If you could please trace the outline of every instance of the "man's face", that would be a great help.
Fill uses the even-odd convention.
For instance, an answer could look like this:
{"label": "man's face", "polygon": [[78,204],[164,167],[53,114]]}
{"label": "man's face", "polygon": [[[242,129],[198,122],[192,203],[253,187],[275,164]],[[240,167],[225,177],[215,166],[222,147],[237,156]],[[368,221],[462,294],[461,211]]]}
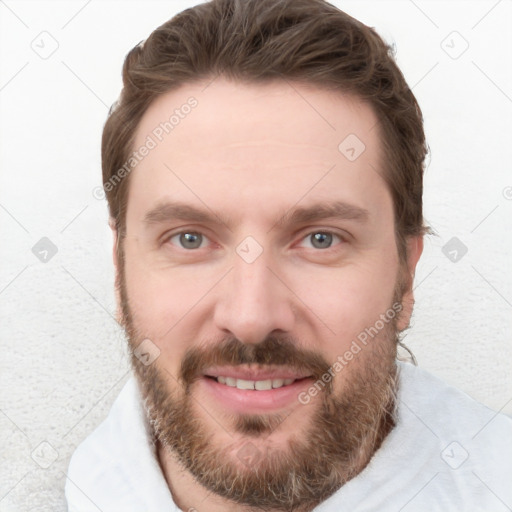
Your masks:
{"label": "man's face", "polygon": [[[133,149],[152,146],[130,176],[125,236],[123,240],[124,264],[119,263],[124,323],[133,349],[142,342],[151,355],[160,355],[149,365],[132,359],[157,434],[169,457],[174,457],[208,489],[242,503],[276,506],[324,498],[362,469],[390,427],[395,375],[396,332],[408,324],[408,314],[401,310],[398,284],[402,275],[396,248],[392,198],[381,175],[382,161],[376,117],[370,108],[354,98],[286,82],[245,86],[218,78],[212,83],[191,84],[161,96],[147,109],[138,128]],[[178,109],[168,135],[160,126]],[[288,495],[294,473],[297,493],[292,500]],[[191,96],[198,102],[194,108],[181,108]]]}

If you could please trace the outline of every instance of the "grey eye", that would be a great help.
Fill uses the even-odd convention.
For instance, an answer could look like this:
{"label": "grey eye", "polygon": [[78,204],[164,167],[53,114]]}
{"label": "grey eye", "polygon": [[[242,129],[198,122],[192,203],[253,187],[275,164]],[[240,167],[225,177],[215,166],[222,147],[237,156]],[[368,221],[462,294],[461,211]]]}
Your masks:
{"label": "grey eye", "polygon": [[186,249],[197,249],[202,245],[203,241],[203,236],[198,233],[189,232],[191,233],[183,233],[179,234],[179,242],[182,247]]}
{"label": "grey eye", "polygon": [[312,246],[318,249],[324,249],[328,248],[332,245],[333,239],[333,235],[329,233],[321,232],[310,234],[310,238]]}

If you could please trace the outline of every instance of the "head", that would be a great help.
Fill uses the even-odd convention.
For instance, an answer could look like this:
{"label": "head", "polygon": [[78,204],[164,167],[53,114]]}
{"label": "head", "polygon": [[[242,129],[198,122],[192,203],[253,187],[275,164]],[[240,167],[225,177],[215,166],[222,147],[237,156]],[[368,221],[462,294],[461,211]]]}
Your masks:
{"label": "head", "polygon": [[[396,385],[396,350],[400,334],[408,326],[413,306],[412,277],[423,246],[422,179],[426,150],[421,112],[387,46],[376,32],[322,0],[213,0],[182,12],[156,30],[128,54],[123,69],[123,90],[105,125],[102,144],[103,177],[115,239],[114,249],[121,320],[134,353],[132,361],[162,453],[176,460],[203,486],[230,501],[284,510],[318,503],[363,469],[392,426]],[[139,346],[157,357],[141,361]]]}

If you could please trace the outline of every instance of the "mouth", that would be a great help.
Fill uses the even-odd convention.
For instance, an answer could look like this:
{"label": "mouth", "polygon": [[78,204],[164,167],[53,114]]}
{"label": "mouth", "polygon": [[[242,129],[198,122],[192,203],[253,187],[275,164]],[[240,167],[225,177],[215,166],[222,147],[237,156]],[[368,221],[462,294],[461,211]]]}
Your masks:
{"label": "mouth", "polygon": [[301,378],[297,379],[293,378],[282,378],[259,380],[249,380],[225,376],[205,376],[208,378],[215,380],[219,383],[230,387],[234,387],[240,390],[244,390],[267,391],[273,389],[278,389],[290,385],[299,380],[304,380]]}
{"label": "mouth", "polygon": [[311,384],[313,377],[307,374],[301,373],[291,369],[270,369],[264,370],[245,367],[224,367],[208,369],[199,381],[204,390],[213,401],[224,409],[242,413],[266,413],[300,404],[298,400],[298,394]]}

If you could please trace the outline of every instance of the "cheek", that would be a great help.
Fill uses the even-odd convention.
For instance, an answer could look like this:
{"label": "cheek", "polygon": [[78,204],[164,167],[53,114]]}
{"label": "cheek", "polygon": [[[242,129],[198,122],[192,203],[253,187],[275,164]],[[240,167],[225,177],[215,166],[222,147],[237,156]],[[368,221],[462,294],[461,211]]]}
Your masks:
{"label": "cheek", "polygon": [[165,335],[169,335],[187,312],[199,292],[198,287],[198,279],[190,276],[186,280],[177,269],[170,269],[162,270],[151,263],[143,252],[139,251],[136,243],[126,245],[125,268],[126,292],[134,325],[143,333],[158,343]]}
{"label": "cheek", "polygon": [[126,291],[133,325],[142,338],[149,338],[160,350],[159,365],[170,371],[175,375],[186,351],[190,346],[197,345],[198,339],[212,337],[211,325],[207,321],[213,317],[212,303],[208,300],[209,291],[213,290],[221,275],[227,270],[214,265],[183,268],[168,266],[157,263],[132,241],[131,246],[127,243],[125,261]]}
{"label": "cheek", "polygon": [[369,261],[334,269],[322,269],[316,273],[312,272],[308,281],[308,285],[297,286],[301,291],[297,293],[325,325],[329,327],[332,348],[338,351],[345,349],[357,335],[374,324],[392,305],[397,273],[397,263],[391,257],[388,261]]}
{"label": "cheek", "polygon": [[155,362],[164,374],[169,374],[173,376],[169,381],[172,388],[179,373],[179,366],[187,349],[190,344],[189,339],[192,332],[185,330],[186,322],[187,304],[192,303],[193,298],[186,296],[192,292],[184,286],[178,290],[175,284],[180,279],[169,279],[169,271],[167,274],[150,270],[139,261],[127,259],[126,270],[126,290],[129,301],[132,325],[136,330],[137,339],[131,339],[130,343],[135,347],[143,339],[149,338],[159,349],[159,355]]}

